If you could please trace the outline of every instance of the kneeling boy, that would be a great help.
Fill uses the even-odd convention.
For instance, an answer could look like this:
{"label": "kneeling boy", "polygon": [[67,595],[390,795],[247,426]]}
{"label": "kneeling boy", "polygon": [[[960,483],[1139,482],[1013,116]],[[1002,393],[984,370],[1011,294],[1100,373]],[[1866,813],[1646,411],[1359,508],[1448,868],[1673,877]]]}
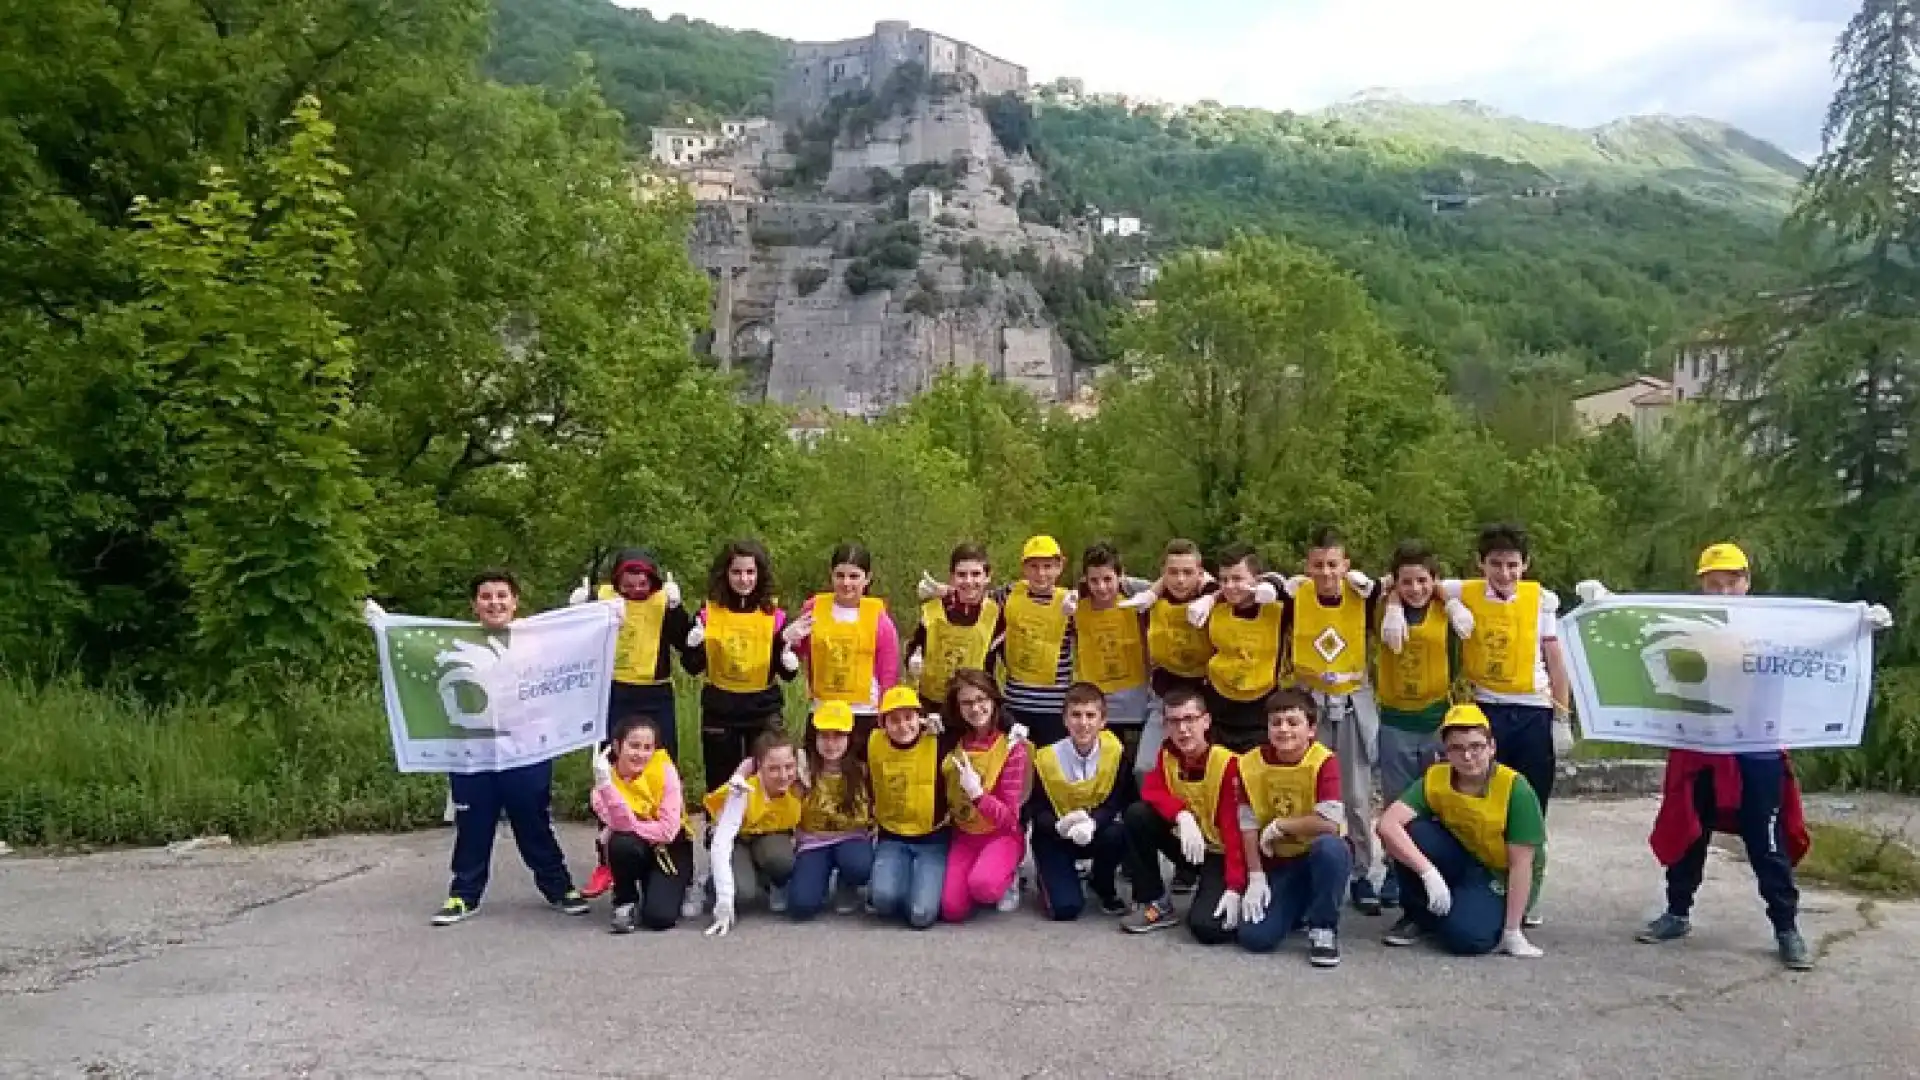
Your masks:
{"label": "kneeling boy", "polygon": [[1085,897],[1075,863],[1082,857],[1093,862],[1086,882],[1106,915],[1124,915],[1128,909],[1117,893],[1115,874],[1128,845],[1121,814],[1127,804],[1131,778],[1123,768],[1125,753],[1119,738],[1107,729],[1106,702],[1098,686],[1085,682],[1072,684],[1066,695],[1065,724],[1069,736],[1038,752],[1033,761],[1044,798],[1031,802],[1032,850],[1043,909],[1054,921],[1075,921],[1085,908]]}
{"label": "kneeling boy", "polygon": [[1352,866],[1352,853],[1341,835],[1345,810],[1339,761],[1334,753],[1318,740],[1315,701],[1300,689],[1279,689],[1266,700],[1268,742],[1238,758],[1239,770],[1258,835],[1257,868],[1250,873],[1237,940],[1250,951],[1263,953],[1275,950],[1303,916],[1307,927],[1310,963],[1319,967],[1337,967],[1340,957],[1337,939],[1339,910]]}
{"label": "kneeling boy", "polygon": [[1250,820],[1243,832],[1239,813],[1245,805],[1235,754],[1208,741],[1210,716],[1201,695],[1178,687],[1164,698],[1165,741],[1155,767],[1145,776],[1140,799],[1123,814],[1131,853],[1133,898],[1146,906],[1122,927],[1130,933],[1146,933],[1171,927],[1177,920],[1158,862],[1163,853],[1176,864],[1198,866],[1198,885],[1186,922],[1195,939],[1206,945],[1230,941],[1241,919],[1242,897],[1247,881],[1245,853],[1253,838]]}

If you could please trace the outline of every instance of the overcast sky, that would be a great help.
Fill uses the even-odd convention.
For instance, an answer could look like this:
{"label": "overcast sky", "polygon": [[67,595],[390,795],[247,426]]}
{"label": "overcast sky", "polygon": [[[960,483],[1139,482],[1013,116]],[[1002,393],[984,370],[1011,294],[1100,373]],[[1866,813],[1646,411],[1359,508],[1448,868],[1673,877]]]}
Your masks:
{"label": "overcast sky", "polygon": [[1098,0],[971,0],[956,4],[917,0],[617,0],[624,4],[807,41],[863,36],[877,19],[902,19],[964,40],[1026,66],[1038,81],[1065,75],[1084,78],[1089,88],[1183,101],[1211,98],[1228,104],[1305,110],[1372,88],[1392,88],[1420,101],[1472,98],[1530,118],[1587,127],[1623,115],[1653,113],[1697,114],[1732,122],[1808,161],[1818,150],[1821,122],[1832,87],[1829,58],[1834,39],[1857,6],[1855,0]]}

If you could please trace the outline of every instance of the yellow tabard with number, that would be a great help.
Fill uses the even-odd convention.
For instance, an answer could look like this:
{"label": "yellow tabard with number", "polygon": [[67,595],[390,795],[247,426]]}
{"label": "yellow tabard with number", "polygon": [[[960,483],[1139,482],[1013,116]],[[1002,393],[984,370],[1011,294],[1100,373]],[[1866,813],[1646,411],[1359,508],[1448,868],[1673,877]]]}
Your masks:
{"label": "yellow tabard with number", "polygon": [[922,625],[926,633],[919,693],[927,708],[937,710],[941,708],[953,674],[960,669],[984,669],[994,630],[999,620],[1000,604],[989,598],[983,601],[977,620],[970,626],[957,626],[949,621],[943,604],[938,600],[927,601],[921,608]]}
{"label": "yellow tabard with number", "polygon": [[838,833],[868,828],[872,823],[872,806],[865,792],[856,793],[855,813],[849,814],[842,812],[842,794],[846,781],[841,774],[825,774],[815,777],[803,802],[799,825],[800,830],[813,833]]}
{"label": "yellow tabard with number", "polygon": [[1302,586],[1293,605],[1293,624],[1290,642],[1291,661],[1297,686],[1332,695],[1349,695],[1363,684],[1366,667],[1366,599],[1349,584],[1343,581],[1340,603],[1329,608],[1321,602],[1310,583]]}
{"label": "yellow tabard with number", "polygon": [[1222,784],[1226,770],[1236,755],[1221,746],[1210,746],[1203,779],[1191,783],[1182,779],[1178,756],[1169,744],[1162,755],[1163,777],[1169,789],[1194,815],[1206,841],[1208,851],[1217,854],[1224,851],[1216,819]]}
{"label": "yellow tabard with number", "polygon": [[874,730],[868,738],[868,762],[873,788],[873,816],[880,828],[900,836],[919,837],[932,833],[940,823],[935,820],[940,769],[939,752],[934,738],[924,735],[908,748],[896,748],[882,730]]}
{"label": "yellow tabard with number", "polygon": [[1111,793],[1118,776],[1124,750],[1119,740],[1112,732],[1102,730],[1098,738],[1098,755],[1093,776],[1085,781],[1069,782],[1060,763],[1059,754],[1072,752],[1070,740],[1064,740],[1038,752],[1034,758],[1035,770],[1041,786],[1058,816],[1064,816],[1078,810],[1089,811],[1103,804]]}
{"label": "yellow tabard with number", "polygon": [[[1376,656],[1375,692],[1380,706],[1402,712],[1415,713],[1448,699],[1451,685],[1448,656],[1449,624],[1439,602],[1433,602],[1419,622],[1409,622],[1406,642],[1398,654],[1382,646]],[[1381,616],[1385,615],[1385,605],[1381,606]]]}
{"label": "yellow tabard with number", "polygon": [[734,693],[751,693],[766,689],[769,684],[775,617],[771,612],[761,611],[739,613],[710,605],[705,610],[705,647],[709,683],[718,689]]}
{"label": "yellow tabard with number", "polygon": [[869,597],[861,598],[857,620],[842,623],[834,619],[832,594],[819,594],[812,601],[813,622],[809,654],[809,684],[813,698],[820,701],[836,700],[859,705],[871,704],[878,625],[885,606],[882,600]]}
{"label": "yellow tabard with number", "polygon": [[1161,599],[1149,609],[1148,626],[1148,646],[1153,665],[1174,675],[1186,678],[1199,678],[1205,676],[1214,651],[1207,627],[1192,627],[1187,620],[1188,604]]}
{"label": "yellow tabard with number", "polygon": [[1486,794],[1476,797],[1455,790],[1451,778],[1451,767],[1443,763],[1430,768],[1424,776],[1424,792],[1427,803],[1435,818],[1484,866],[1497,873],[1504,873],[1508,867],[1506,834],[1508,810],[1517,772],[1504,765],[1494,765]]}
{"label": "yellow tabard with number", "polygon": [[1276,603],[1261,606],[1253,619],[1241,618],[1225,607],[1215,607],[1208,620],[1208,633],[1215,652],[1208,664],[1207,678],[1214,691],[1229,699],[1243,702],[1258,701],[1275,688],[1283,607]]}
{"label": "yellow tabard with number", "polygon": [[1075,642],[1073,670],[1075,680],[1093,683],[1104,693],[1113,693],[1144,685],[1147,677],[1144,647],[1140,631],[1140,614],[1135,610],[1116,607],[1095,611],[1089,602],[1082,602],[1074,614]]}
{"label": "yellow tabard with number", "polygon": [[1539,629],[1541,586],[1533,581],[1520,581],[1511,602],[1494,601],[1485,580],[1476,579],[1462,582],[1462,601],[1475,618],[1474,634],[1462,644],[1462,665],[1467,679],[1478,689],[1501,694],[1530,694],[1536,692],[1535,675],[1540,650]]}
{"label": "yellow tabard with number", "polygon": [[[985,834],[993,831],[994,825],[976,810],[959,781],[959,773],[950,759],[942,761],[941,765],[946,781],[949,810],[954,824],[963,831],[974,834]],[[993,742],[987,749],[978,751],[962,749],[981,778],[984,791],[991,791],[996,785],[1010,753],[1010,743],[1004,734],[997,734]]]}
{"label": "yellow tabard with number", "polygon": [[[1277,765],[1268,763],[1259,747],[1239,756],[1239,769],[1259,830],[1276,820],[1296,818],[1311,815],[1317,803],[1318,772],[1333,755],[1324,745],[1316,741],[1311,743],[1301,761],[1293,765]],[[1279,858],[1292,858],[1305,854],[1311,842],[1311,838],[1300,838],[1289,835],[1276,845],[1273,854]]]}
{"label": "yellow tabard with number", "polygon": [[[770,798],[765,795],[759,776],[748,779],[749,794],[740,829],[740,835],[751,836],[791,832],[799,822],[802,814],[802,801],[791,789],[776,798]],[[710,821],[717,821],[727,801],[729,786],[723,785],[707,795],[704,802]]]}
{"label": "yellow tabard with number", "polygon": [[1008,678],[1032,686],[1052,686],[1056,682],[1058,663],[1068,623],[1064,608],[1065,589],[1056,588],[1045,604],[1030,598],[1027,585],[1022,582],[1014,585],[1008,594],[1005,609],[1006,631],[1004,649]]}

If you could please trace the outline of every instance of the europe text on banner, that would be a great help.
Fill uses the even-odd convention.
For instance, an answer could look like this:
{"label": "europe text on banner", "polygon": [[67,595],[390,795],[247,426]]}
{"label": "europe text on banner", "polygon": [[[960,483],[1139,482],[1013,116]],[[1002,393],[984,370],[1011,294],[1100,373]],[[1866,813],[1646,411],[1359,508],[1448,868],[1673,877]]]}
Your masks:
{"label": "europe text on banner", "polygon": [[368,616],[376,637],[385,701],[398,765],[402,772],[482,773],[537,763],[603,739],[613,651],[622,613],[618,604],[588,603],[517,620],[501,631],[487,631],[477,623],[379,613]]}
{"label": "europe text on banner", "polygon": [[1579,607],[1562,619],[1561,640],[1567,647],[1582,731],[1589,738],[1665,747],[1724,752],[1856,746],[1861,740],[1871,692],[1873,643],[1862,605],[1794,598],[1699,595],[1618,595]]}

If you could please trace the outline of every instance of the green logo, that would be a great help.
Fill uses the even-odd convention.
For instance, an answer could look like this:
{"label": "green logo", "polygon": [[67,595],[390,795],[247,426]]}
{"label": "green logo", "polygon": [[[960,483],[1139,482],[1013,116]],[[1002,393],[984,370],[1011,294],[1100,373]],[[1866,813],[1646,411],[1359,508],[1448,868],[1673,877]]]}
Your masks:
{"label": "green logo", "polygon": [[489,738],[501,733],[507,715],[517,704],[517,677],[508,661],[508,633],[490,634],[478,627],[393,627],[386,634],[388,660],[393,674],[393,685],[409,735],[415,739],[449,739]]}
{"label": "green logo", "polygon": [[1580,643],[1600,706],[1721,716],[1736,712],[1751,680],[1741,670],[1742,646],[1725,609],[1623,606],[1597,611],[1577,621]]}

